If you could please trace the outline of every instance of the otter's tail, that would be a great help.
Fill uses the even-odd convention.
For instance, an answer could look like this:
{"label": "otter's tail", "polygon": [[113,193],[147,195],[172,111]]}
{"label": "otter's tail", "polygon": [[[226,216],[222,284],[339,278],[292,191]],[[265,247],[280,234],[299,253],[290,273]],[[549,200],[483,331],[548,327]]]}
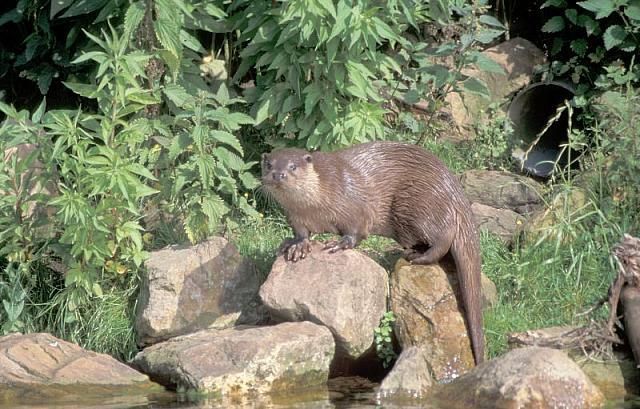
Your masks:
{"label": "otter's tail", "polygon": [[462,296],[463,305],[466,316],[467,327],[470,338],[476,365],[484,362],[484,339],[481,290],[481,259],[478,233],[474,224],[470,217],[464,217],[459,226],[458,231],[451,247],[451,252],[456,264],[457,275]]}

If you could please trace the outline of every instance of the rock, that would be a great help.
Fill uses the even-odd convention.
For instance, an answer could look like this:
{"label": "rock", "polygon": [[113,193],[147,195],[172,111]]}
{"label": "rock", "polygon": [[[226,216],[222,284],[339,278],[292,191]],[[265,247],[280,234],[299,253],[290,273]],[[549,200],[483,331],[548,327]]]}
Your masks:
{"label": "rock", "polygon": [[283,257],[279,257],[274,263],[271,271],[259,294],[265,306],[271,311],[273,318],[278,321],[309,321],[328,327],[334,335],[336,342],[336,359],[356,360],[370,350],[373,344],[373,333],[386,309],[386,299],[388,284],[388,277],[385,270],[365,255],[355,250],[340,251],[332,254],[321,250],[322,245],[314,242],[313,251],[304,259],[293,263],[285,261]]}
{"label": "rock", "polygon": [[239,327],[222,330],[209,329],[171,339],[146,348],[134,358],[133,364],[151,377],[164,385],[222,396],[257,394],[292,391],[325,384],[328,378],[329,369],[335,347],[332,335],[327,328],[306,322],[260,327]]}
{"label": "rock", "polygon": [[604,403],[604,396],[575,363],[563,352],[548,348],[528,347],[513,350],[504,355],[483,364],[449,384],[439,386],[435,392],[436,398],[447,403],[448,408],[558,408],[572,409],[601,408]]}
{"label": "rock", "polygon": [[498,294],[496,285],[484,274],[481,274],[482,302],[483,310],[494,307],[498,301]]}
{"label": "rock", "polygon": [[582,334],[589,328],[574,326],[557,326],[517,333],[508,333],[508,344],[511,349],[525,345],[550,347],[563,351],[580,366],[583,371],[600,390],[608,400],[621,400],[631,396],[640,396],[640,373],[637,369],[632,358],[620,352],[614,353],[613,359],[599,358],[595,360],[586,357],[583,351],[584,343]]}
{"label": "rock", "polygon": [[497,171],[471,170],[464,173],[461,177],[461,181],[467,197],[472,203],[477,203],[481,204],[499,209],[509,209],[520,214],[527,214],[541,207],[542,202],[541,195],[544,189],[541,184],[529,178],[509,172]]}
{"label": "rock", "polygon": [[621,400],[635,396],[640,396],[640,374],[634,360],[622,354],[616,354],[615,359],[609,360],[590,360],[581,353],[573,352],[570,355],[576,362],[582,370],[600,390],[608,401]]}
{"label": "rock", "polygon": [[451,133],[454,139],[472,139],[474,134],[473,127],[477,124],[478,118],[482,118],[482,112],[492,103],[499,103],[509,96],[530,83],[534,77],[534,69],[536,65],[543,64],[546,60],[544,53],[529,41],[522,38],[514,38],[482,51],[482,54],[491,59],[503,68],[504,73],[493,73],[482,71],[473,67],[464,68],[461,73],[469,77],[480,79],[486,84],[490,92],[490,98],[487,99],[472,93],[465,92],[448,94],[445,100],[449,106],[448,113],[453,121],[454,127]]}
{"label": "rock", "polygon": [[419,347],[411,346],[402,351],[395,363],[392,369],[379,386],[379,397],[392,400],[418,399],[424,396],[429,390],[433,384],[433,380],[430,374],[430,369],[423,352]]}
{"label": "rock", "polygon": [[487,231],[498,236],[505,244],[510,245],[513,243],[516,233],[520,230],[520,226],[523,225],[525,218],[510,209],[499,209],[478,203],[472,203],[471,207],[474,217],[476,223],[479,228]]}
{"label": "rock", "polygon": [[411,265],[401,258],[397,264],[391,280],[391,309],[396,316],[394,331],[403,349],[413,346],[418,347],[423,353],[433,378],[436,382],[447,382],[465,373],[475,365],[464,319],[458,303],[460,298],[454,266],[443,263],[452,274],[447,274],[440,265]]}
{"label": "rock", "polygon": [[[539,209],[532,214],[529,219],[522,227],[526,241],[530,243],[534,242],[540,238],[543,234],[548,233],[559,224],[565,224],[582,216],[593,209],[585,189],[574,187],[557,193],[551,201],[551,204],[545,208]],[[566,235],[565,229],[553,230],[553,236],[560,237],[561,242],[566,242],[574,238]]]}
{"label": "rock", "polygon": [[108,355],[85,350],[77,345],[57,338],[50,334],[44,333],[21,334],[15,333],[0,337],[0,402],[18,402],[21,398],[38,399],[47,399],[53,397],[68,398],[81,395],[87,397],[101,394],[107,397],[119,394],[149,392],[158,392],[162,389],[148,380],[149,378]]}
{"label": "rock", "polygon": [[241,311],[255,301],[260,282],[253,264],[241,256],[234,245],[219,236],[190,248],[173,246],[153,252],[145,264],[147,273],[143,278],[138,299],[135,325],[139,345],[152,344],[175,336],[206,328],[223,315]]}

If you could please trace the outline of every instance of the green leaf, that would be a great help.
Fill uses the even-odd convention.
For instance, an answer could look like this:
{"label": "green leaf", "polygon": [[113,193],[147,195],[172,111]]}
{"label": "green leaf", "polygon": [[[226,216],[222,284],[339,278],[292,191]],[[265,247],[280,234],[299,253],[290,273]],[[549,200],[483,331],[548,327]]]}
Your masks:
{"label": "green leaf", "polygon": [[483,29],[476,33],[475,37],[477,41],[483,44],[489,44],[497,38],[504,34],[504,30],[490,29]]}
{"label": "green leaf", "polygon": [[96,86],[87,84],[73,83],[67,82],[63,82],[64,85],[75,93],[86,98],[90,98],[94,99],[97,98],[97,90]]}
{"label": "green leaf", "polygon": [[77,64],[90,60],[91,60],[95,61],[99,63],[103,63],[108,57],[108,56],[105,52],[99,51],[92,51],[90,52],[85,52],[77,58],[72,61],[70,63]]}
{"label": "green leaf", "polygon": [[589,0],[585,1],[577,2],[579,6],[596,14],[596,19],[601,19],[607,17],[617,9],[617,7],[613,0]]}
{"label": "green leaf", "polygon": [[73,2],[75,0],[52,0],[50,6],[50,13],[49,18],[52,19],[54,18],[56,14],[70,6]]}
{"label": "green leaf", "polygon": [[158,15],[154,23],[155,32],[159,42],[177,58],[180,59],[182,55],[182,44],[180,40],[181,20],[180,15],[170,1],[166,0],[158,0],[156,4],[158,12]]}
{"label": "green leaf", "polygon": [[253,189],[259,186],[260,182],[250,173],[248,172],[244,172],[239,174],[239,178],[243,185],[246,189]]}
{"label": "green leaf", "polygon": [[609,50],[621,44],[626,38],[627,34],[623,27],[617,25],[613,25],[608,28],[605,32],[603,37],[605,48]]}
{"label": "green leaf", "polygon": [[480,22],[486,25],[492,26],[503,30],[507,30],[503,23],[499,21],[499,20],[492,16],[486,14],[480,16],[479,19]]}
{"label": "green leaf", "polygon": [[555,16],[551,18],[542,26],[541,31],[549,33],[553,33],[562,31],[565,27],[565,22],[563,17],[561,16]]}
{"label": "green leaf", "polygon": [[597,35],[600,31],[600,26],[598,22],[589,16],[584,14],[580,14],[577,21],[579,26],[584,27],[588,36],[593,35]]}
{"label": "green leaf", "polygon": [[474,65],[483,71],[498,74],[504,74],[505,72],[503,67],[494,60],[484,54],[480,52],[474,52],[473,55],[475,60]]}
{"label": "green leaf", "polygon": [[204,197],[202,200],[202,210],[203,212],[209,220],[208,221],[210,225],[217,225],[220,221],[223,216],[229,212],[229,208],[225,203],[219,196],[214,193],[211,193],[211,196]]}
{"label": "green leaf", "polygon": [[196,52],[204,53],[205,51],[201,44],[199,40],[184,30],[180,30],[180,40],[182,44],[187,48],[192,50]]}
{"label": "green leaf", "polygon": [[565,12],[565,16],[572,24],[577,25],[578,21],[578,12],[576,9],[570,8],[572,9],[566,9]]}
{"label": "green leaf", "polygon": [[127,167],[129,171],[145,178],[152,180],[157,181],[157,178],[146,168],[140,164],[136,163],[133,163],[127,166]]}
{"label": "green leaf", "polygon": [[214,130],[210,132],[211,137],[220,142],[229,145],[235,149],[235,150],[241,154],[243,154],[243,150],[241,145],[236,136],[228,132],[218,130]]}
{"label": "green leaf", "polygon": [[86,14],[90,13],[99,9],[105,6],[109,0],[76,0],[72,6],[70,6],[64,14],[59,17],[63,18],[74,17],[79,15]]}
{"label": "green leaf", "polygon": [[35,123],[39,123],[41,120],[45,112],[46,108],[46,97],[44,97],[42,101],[32,116],[32,121]]}
{"label": "green leaf", "polygon": [[[628,17],[634,20],[639,21],[640,21],[640,0],[630,0],[628,6],[624,8],[624,14]],[[637,22],[636,25],[637,27]]]}
{"label": "green leaf", "polygon": [[470,77],[463,81],[462,84],[464,89],[468,92],[484,97],[488,99],[491,95],[489,90],[484,82],[472,77]]}
{"label": "green leaf", "polygon": [[193,104],[193,98],[181,85],[175,84],[169,84],[164,87],[163,92],[166,97],[177,106],[182,108],[188,103]]}
{"label": "green leaf", "polygon": [[259,106],[256,113],[255,124],[258,125],[268,118],[271,99],[269,98],[262,101]]}
{"label": "green leaf", "polygon": [[563,8],[567,6],[566,0],[548,0],[542,4],[541,8],[552,7],[554,7]]}
{"label": "green leaf", "polygon": [[124,25],[124,34],[128,40],[130,39],[142,21],[145,11],[145,7],[142,1],[136,1],[131,4],[128,8],[125,14]]}
{"label": "green leaf", "polygon": [[588,46],[586,39],[582,38],[581,38],[573,40],[570,44],[570,47],[573,52],[581,57],[583,57],[586,53]]}

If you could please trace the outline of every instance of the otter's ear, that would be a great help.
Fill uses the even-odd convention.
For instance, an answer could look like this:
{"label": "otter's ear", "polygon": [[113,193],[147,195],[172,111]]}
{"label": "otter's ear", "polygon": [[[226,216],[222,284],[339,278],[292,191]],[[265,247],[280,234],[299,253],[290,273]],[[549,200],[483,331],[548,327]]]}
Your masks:
{"label": "otter's ear", "polygon": [[265,162],[269,160],[269,157],[267,153],[263,153],[262,156],[262,162]]}
{"label": "otter's ear", "polygon": [[311,163],[312,162],[312,158],[311,154],[305,154],[303,157],[303,158],[307,163]]}

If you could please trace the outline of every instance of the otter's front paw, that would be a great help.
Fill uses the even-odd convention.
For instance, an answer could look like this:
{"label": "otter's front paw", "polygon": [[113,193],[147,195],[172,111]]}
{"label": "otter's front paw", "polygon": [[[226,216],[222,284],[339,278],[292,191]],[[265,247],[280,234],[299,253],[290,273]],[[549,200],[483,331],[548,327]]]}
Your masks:
{"label": "otter's front paw", "polygon": [[329,242],[325,244],[324,249],[330,251],[328,252],[333,253],[339,250],[352,249],[356,247],[357,243],[354,237],[349,235],[345,235],[339,240],[334,240]]}
{"label": "otter's front paw", "polygon": [[286,239],[281,245],[278,251],[278,255],[283,255],[286,261],[290,261],[295,262],[300,259],[304,259],[311,251],[311,241],[306,238],[295,238],[291,239]]}

